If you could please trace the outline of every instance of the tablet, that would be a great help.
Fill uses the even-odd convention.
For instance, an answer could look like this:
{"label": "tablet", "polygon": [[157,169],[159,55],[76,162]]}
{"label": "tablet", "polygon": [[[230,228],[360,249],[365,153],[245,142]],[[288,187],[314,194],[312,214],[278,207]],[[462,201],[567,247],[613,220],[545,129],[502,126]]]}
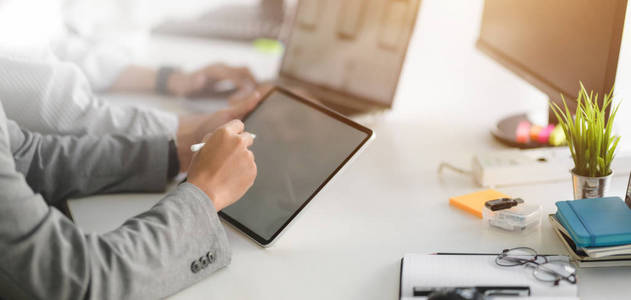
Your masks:
{"label": "tablet", "polygon": [[250,149],[254,154],[258,172],[254,184],[240,200],[219,212],[222,218],[262,246],[269,246],[329,181],[362,150],[373,137],[373,131],[323,106],[310,101],[289,91],[276,87],[269,92],[254,111],[245,117],[244,122],[246,131],[256,134],[256,139]]}

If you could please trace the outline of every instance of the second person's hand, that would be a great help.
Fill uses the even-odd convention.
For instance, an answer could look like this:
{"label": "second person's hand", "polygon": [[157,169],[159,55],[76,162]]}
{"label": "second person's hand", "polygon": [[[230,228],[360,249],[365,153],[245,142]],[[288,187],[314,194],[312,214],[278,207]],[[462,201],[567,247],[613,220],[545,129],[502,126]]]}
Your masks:
{"label": "second person's hand", "polygon": [[236,90],[236,94],[246,95],[255,90],[257,83],[247,67],[234,67],[223,64],[213,64],[189,73],[179,72],[172,74],[167,83],[167,89],[173,95],[183,97],[204,97],[208,91],[213,89],[213,85],[218,82],[226,80],[235,85]]}
{"label": "second person's hand", "polygon": [[220,126],[234,119],[242,119],[248,113],[253,110],[269,91],[272,86],[260,86],[255,91],[250,93],[249,97],[244,101],[238,104],[216,112],[211,114],[186,115],[180,117],[178,128],[176,135],[176,141],[178,156],[180,164],[180,171],[184,172],[187,170],[192,158],[193,153],[190,150],[191,145],[202,142],[202,140],[208,133],[212,132]]}

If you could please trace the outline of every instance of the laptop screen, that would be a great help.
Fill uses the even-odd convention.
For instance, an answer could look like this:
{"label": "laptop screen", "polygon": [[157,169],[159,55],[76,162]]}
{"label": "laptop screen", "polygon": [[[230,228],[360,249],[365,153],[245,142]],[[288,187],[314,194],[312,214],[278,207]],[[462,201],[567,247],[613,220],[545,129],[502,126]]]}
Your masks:
{"label": "laptop screen", "polygon": [[351,0],[347,1],[329,0],[304,0],[300,3],[285,53],[280,75],[305,83],[373,102],[388,107],[392,105],[403,63],[414,27],[420,0],[401,1],[379,0],[373,1]]}

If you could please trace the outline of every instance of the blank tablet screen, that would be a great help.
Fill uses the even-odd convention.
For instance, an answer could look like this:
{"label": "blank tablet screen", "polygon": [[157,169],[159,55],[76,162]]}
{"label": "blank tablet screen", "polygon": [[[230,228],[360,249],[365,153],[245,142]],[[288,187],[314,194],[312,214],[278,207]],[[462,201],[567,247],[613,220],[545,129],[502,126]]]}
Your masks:
{"label": "blank tablet screen", "polygon": [[291,93],[276,89],[244,120],[246,131],[256,134],[256,139],[250,149],[253,151],[258,170],[258,174],[252,187],[239,201],[224,209],[221,214],[224,218],[261,243],[266,244],[273,240],[276,236],[306,204],[360,148],[372,136],[372,131],[341,116],[299,98]]}

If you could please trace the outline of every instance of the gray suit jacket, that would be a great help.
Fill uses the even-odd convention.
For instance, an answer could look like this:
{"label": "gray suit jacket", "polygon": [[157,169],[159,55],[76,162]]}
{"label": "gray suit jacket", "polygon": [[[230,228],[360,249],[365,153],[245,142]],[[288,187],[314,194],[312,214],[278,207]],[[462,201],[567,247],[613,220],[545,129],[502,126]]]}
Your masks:
{"label": "gray suit jacket", "polygon": [[202,279],[230,262],[230,253],[226,236],[211,201],[204,193],[192,184],[182,184],[147,212],[130,219],[114,231],[101,235],[84,233],[55,208],[66,198],[98,193],[130,191],[162,191],[166,184],[168,141],[167,137],[67,136],[45,136],[22,130],[12,121],[7,120],[0,103],[0,298],[7,299],[153,299],[168,296]]}

